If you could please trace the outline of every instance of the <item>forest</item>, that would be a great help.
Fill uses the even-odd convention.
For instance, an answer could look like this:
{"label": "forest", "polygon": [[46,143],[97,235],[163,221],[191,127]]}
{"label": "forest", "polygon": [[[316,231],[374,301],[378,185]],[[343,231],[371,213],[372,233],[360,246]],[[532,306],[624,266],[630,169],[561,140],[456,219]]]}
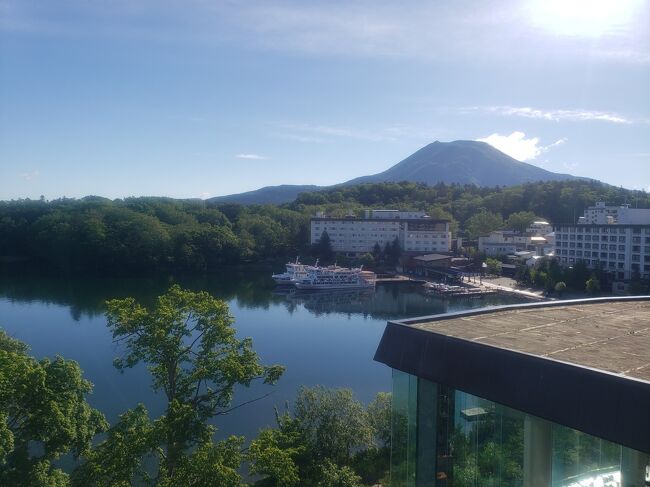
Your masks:
{"label": "forest", "polygon": [[586,207],[600,200],[612,205],[627,203],[640,208],[650,207],[650,196],[645,191],[632,191],[593,181],[534,182],[514,187],[483,188],[470,185],[427,185],[407,182],[366,184],[301,194],[294,202],[278,206],[226,204],[200,200],[182,200],[158,197],[137,197],[113,200],[92,196],[79,199],[35,200],[25,199],[0,202],[0,270],[32,268],[59,272],[120,275],[175,271],[188,272],[209,272],[223,265],[267,261],[309,254],[309,218],[319,210],[335,216],[352,212],[358,215],[366,208],[385,208],[423,210],[433,217],[451,220],[453,236],[459,235],[471,240],[486,232],[520,223],[521,218],[541,217],[555,224],[574,222]]}

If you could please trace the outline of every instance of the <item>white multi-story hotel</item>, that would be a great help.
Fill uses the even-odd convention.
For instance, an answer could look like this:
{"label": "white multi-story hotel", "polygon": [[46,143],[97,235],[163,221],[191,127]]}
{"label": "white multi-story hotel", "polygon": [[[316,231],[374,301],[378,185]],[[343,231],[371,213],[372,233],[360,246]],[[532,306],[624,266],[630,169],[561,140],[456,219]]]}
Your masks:
{"label": "white multi-story hotel", "polygon": [[372,252],[376,243],[383,249],[387,243],[391,243],[397,238],[403,251],[416,253],[443,252],[449,252],[451,243],[451,234],[449,230],[449,221],[432,219],[423,212],[403,212],[396,210],[366,210],[364,218],[349,216],[342,218],[333,218],[320,214],[311,219],[311,243],[315,245],[319,241],[323,232],[327,232],[331,242],[332,249],[336,252],[341,252],[351,255],[357,255]]}
{"label": "white multi-story hotel", "polygon": [[613,274],[616,280],[629,280],[636,271],[645,279],[650,279],[650,210],[629,208],[629,206],[609,207],[599,202],[593,207],[589,207],[575,225],[555,226],[556,249],[555,254],[563,265],[571,265],[581,260],[590,268],[601,268]]}

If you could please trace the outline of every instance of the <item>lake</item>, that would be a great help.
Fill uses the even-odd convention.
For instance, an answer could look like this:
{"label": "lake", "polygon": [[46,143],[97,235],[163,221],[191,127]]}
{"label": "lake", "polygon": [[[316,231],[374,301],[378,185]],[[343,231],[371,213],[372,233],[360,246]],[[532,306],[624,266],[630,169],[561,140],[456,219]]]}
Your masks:
{"label": "lake", "polygon": [[234,405],[272,392],[268,397],[238,409],[216,421],[220,436],[234,434],[253,438],[260,428],[274,424],[274,407],[282,408],[292,400],[301,385],[351,388],[358,399],[368,403],[378,391],[391,391],[391,373],[389,368],[372,360],[387,320],[442,313],[486,306],[521,302],[520,298],[509,296],[488,296],[481,299],[444,299],[423,295],[416,284],[379,284],[375,292],[286,293],[276,291],[268,269],[228,268],[216,275],[187,277],[74,279],[22,277],[0,278],[0,324],[10,335],[27,343],[37,358],[59,356],[77,361],[95,387],[88,401],[104,413],[110,422],[115,421],[118,414],[143,402],[154,417],[162,413],[163,401],[151,391],[149,375],[143,366],[120,373],[111,364],[120,351],[113,343],[104,318],[104,302],[108,299],[132,296],[144,304],[150,304],[174,282],[193,290],[204,290],[228,302],[239,337],[252,337],[254,346],[264,364],[278,363],[286,366],[286,372],[276,387],[260,385],[236,390]]}

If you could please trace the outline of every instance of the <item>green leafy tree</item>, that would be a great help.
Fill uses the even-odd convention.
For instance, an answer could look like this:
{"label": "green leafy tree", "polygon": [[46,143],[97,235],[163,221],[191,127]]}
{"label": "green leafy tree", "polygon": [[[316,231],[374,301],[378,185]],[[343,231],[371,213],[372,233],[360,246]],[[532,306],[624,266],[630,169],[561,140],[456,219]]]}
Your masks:
{"label": "green leafy tree", "polygon": [[334,259],[334,254],[331,243],[331,240],[328,233],[325,231],[323,231],[320,237],[318,242],[314,245],[314,251],[315,255],[319,257],[322,261],[326,262],[330,262]]}
{"label": "green leafy tree", "polygon": [[337,464],[347,464],[355,450],[372,445],[373,435],[373,430],[368,420],[368,416],[360,402],[354,399],[352,391],[348,389],[331,390],[320,386],[310,388],[300,388],[294,406],[295,417],[305,435],[306,444],[314,459],[319,463],[329,460]]}
{"label": "green leafy tree", "polygon": [[600,292],[601,288],[600,280],[598,278],[595,273],[591,275],[591,276],[586,282],[586,291],[590,293],[591,294],[597,294]]}
{"label": "green leafy tree", "polygon": [[565,282],[561,281],[555,284],[555,286],[554,290],[558,293],[559,296],[562,296],[564,292],[565,292],[567,287]]}
{"label": "green leafy tree", "polygon": [[488,211],[484,209],[468,218],[465,224],[465,230],[470,240],[476,240],[479,236],[486,235],[495,230],[503,229],[504,225],[503,217],[500,214]]}
{"label": "green leafy tree", "polygon": [[303,434],[298,421],[291,416],[287,410],[281,415],[276,409],[276,420],[277,428],[269,428],[262,430],[257,438],[251,442],[248,453],[250,473],[263,476],[263,480],[257,483],[258,486],[283,486],[290,487],[300,484],[300,476],[299,465],[305,465],[308,461],[306,457],[307,447],[303,439]]}
{"label": "green leafy tree", "polygon": [[486,261],[487,269],[488,273],[494,275],[501,275],[502,271],[502,263],[498,259],[488,258]]}
{"label": "green leafy tree", "polygon": [[28,355],[26,345],[7,336],[5,332],[0,330],[0,486],[36,486],[61,487],[69,485],[68,475],[52,464],[62,456],[70,453],[76,457],[88,451],[93,437],[107,428],[107,424],[102,414],[88,405],[85,397],[92,392],[92,383],[82,378],[82,372],[77,363],[58,357],[53,360],[45,359],[39,361]]}
{"label": "green leafy tree", "polygon": [[368,419],[374,431],[375,439],[380,447],[390,449],[391,435],[391,420],[392,398],[392,393],[379,392],[373,401],[368,405],[367,409]]}
{"label": "green leafy tree", "polygon": [[[219,485],[234,485],[241,459],[237,445],[241,445],[243,439],[234,437],[215,443],[211,440],[215,429],[207,424],[208,420],[231,410],[235,385],[249,386],[255,379],[273,385],[283,373],[283,366],[262,366],[249,338],[241,340],[236,338],[227,304],[203,292],[190,292],[175,285],[157,299],[153,309],[147,309],[131,298],[108,301],[106,316],[115,341],[124,347],[125,354],[113,362],[120,371],[145,362],[152,376],[154,390],[163,393],[167,401],[165,414],[147,425],[144,408],[128,412],[109,432],[107,440],[99,445],[80,468],[79,478],[87,485],[102,485],[107,469],[118,470],[112,459],[111,441],[128,449],[117,460],[126,463],[132,477],[141,473],[141,461],[127,456],[143,459],[147,454],[158,460],[157,485],[209,485],[209,475],[224,482]],[[120,430],[143,437],[141,448],[133,449],[133,445]],[[184,483],[192,479],[192,484]]]}
{"label": "green leafy tree", "polygon": [[321,470],[321,479],[316,486],[321,487],[363,487],[362,481],[361,477],[356,474],[353,469],[347,466],[340,466],[328,460],[323,463]]}
{"label": "green leafy tree", "polygon": [[535,221],[541,219],[532,212],[528,211],[518,211],[520,212],[513,213],[508,217],[505,223],[505,227],[516,231],[522,233],[524,233],[529,226]]}
{"label": "green leafy tree", "polygon": [[382,256],[382,251],[381,247],[378,242],[376,242],[373,247],[372,254],[376,262],[378,262]]}
{"label": "green leafy tree", "polygon": [[391,265],[396,265],[399,263],[399,259],[401,255],[401,248],[398,237],[395,237],[392,242],[387,243],[385,252],[386,256],[387,263]]}
{"label": "green leafy tree", "polygon": [[359,263],[365,267],[372,267],[375,263],[375,259],[371,253],[365,253],[359,257]]}
{"label": "green leafy tree", "polygon": [[[356,461],[357,457],[375,446],[375,438],[386,439],[386,431],[374,429],[370,416],[361,403],[355,400],[350,389],[329,389],[319,386],[311,388],[300,388],[291,413],[287,410],[281,415],[276,412],[277,427],[262,430],[258,438],[252,442],[248,453],[251,473],[262,475],[263,479],[256,485],[263,486],[286,486],[349,485],[345,484],[320,484],[326,478],[333,482],[340,477],[341,481],[357,481],[358,475],[354,471],[355,467],[365,468],[369,466],[383,473],[387,468],[387,459],[383,457],[371,464],[365,456]],[[388,396],[380,396],[373,407],[376,423],[385,429],[386,403],[390,401]],[[324,465],[333,466],[328,473],[323,470]]]}

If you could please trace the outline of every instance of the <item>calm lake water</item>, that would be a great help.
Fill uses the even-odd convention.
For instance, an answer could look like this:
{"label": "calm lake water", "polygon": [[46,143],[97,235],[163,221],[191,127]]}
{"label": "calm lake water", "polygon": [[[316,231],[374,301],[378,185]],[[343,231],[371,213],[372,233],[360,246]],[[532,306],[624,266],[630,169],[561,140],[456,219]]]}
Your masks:
{"label": "calm lake water", "polygon": [[13,336],[29,344],[32,354],[39,358],[59,355],[79,362],[86,376],[96,387],[88,400],[113,422],[118,414],[142,402],[154,417],[162,412],[162,400],[150,390],[150,380],[145,367],[140,367],[120,373],[113,368],[112,361],[121,351],[113,345],[104,316],[104,303],[106,299],[132,296],[147,305],[174,283],[195,290],[204,290],[228,302],[239,337],[252,337],[255,348],[264,364],[280,363],[286,366],[286,373],[275,387],[261,385],[237,391],[234,405],[272,391],[270,396],[218,418],[216,422],[220,435],[236,434],[254,437],[259,429],[274,423],[274,407],[282,408],[287,401],[292,401],[300,385],[351,388],[361,401],[370,402],[378,391],[391,391],[391,376],[389,368],[372,360],[387,320],[448,312],[493,305],[520,302],[518,298],[505,296],[447,300],[424,296],[415,284],[379,284],[375,292],[297,293],[284,294],[276,292],[269,270],[225,269],[219,275],[146,279],[66,279],[26,277],[0,278],[0,326]]}

